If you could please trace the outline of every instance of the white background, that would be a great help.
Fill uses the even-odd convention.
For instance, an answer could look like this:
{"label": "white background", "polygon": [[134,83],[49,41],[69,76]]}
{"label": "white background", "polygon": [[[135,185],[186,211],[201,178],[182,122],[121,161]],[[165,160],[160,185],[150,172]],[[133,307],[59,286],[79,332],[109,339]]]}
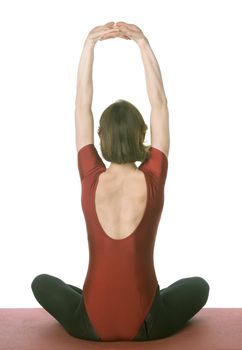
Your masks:
{"label": "white background", "polygon": [[[77,70],[80,56],[85,38],[92,28],[110,21],[123,21],[138,25],[147,37],[160,65],[170,112],[170,130],[171,142],[168,174],[165,189],[165,202],[156,240],[154,259],[157,276],[161,289],[183,277],[200,276],[206,279],[210,285],[210,295],[206,307],[242,307],[241,258],[241,233],[242,171],[241,166],[242,70],[241,37],[242,29],[240,1],[125,1],[2,1],[0,7],[1,53],[0,76],[0,177],[0,236],[0,307],[40,307],[32,294],[31,283],[36,274],[46,273],[59,277],[67,283],[82,287],[85,279],[88,263],[88,248],[85,222],[81,207],[81,185],[77,165],[77,152],[75,142],[74,108]],[[120,98],[129,100],[140,110],[148,126],[150,110],[140,52],[135,42],[117,39],[98,42],[95,48],[93,75],[94,91],[93,104],[95,144],[100,153],[97,129],[101,113],[110,104]],[[147,130],[146,144],[150,143],[150,129]]]}

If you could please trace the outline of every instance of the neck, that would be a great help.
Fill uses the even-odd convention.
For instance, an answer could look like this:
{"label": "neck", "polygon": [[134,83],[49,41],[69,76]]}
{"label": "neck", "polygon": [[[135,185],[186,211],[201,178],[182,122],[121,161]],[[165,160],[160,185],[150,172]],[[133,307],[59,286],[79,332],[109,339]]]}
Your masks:
{"label": "neck", "polygon": [[137,170],[137,167],[134,162],[133,164],[132,162],[130,163],[119,164],[117,163],[111,163],[111,164],[108,169],[109,172],[118,173],[123,172],[123,173]]}

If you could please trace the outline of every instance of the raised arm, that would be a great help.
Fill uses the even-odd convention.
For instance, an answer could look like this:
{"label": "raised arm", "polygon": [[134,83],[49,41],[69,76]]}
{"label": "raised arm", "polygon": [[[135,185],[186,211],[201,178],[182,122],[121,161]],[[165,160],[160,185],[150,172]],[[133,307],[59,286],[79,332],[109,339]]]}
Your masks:
{"label": "raised arm", "polygon": [[94,50],[95,44],[105,36],[105,39],[111,38],[117,36],[118,29],[113,27],[114,22],[109,22],[102,26],[98,26],[92,29],[89,33],[84,43],[83,49],[81,55],[78,68],[77,81],[77,88],[75,104],[75,119],[76,141],[76,145],[77,151],[85,145],[90,143],[94,143],[94,124],[92,110],[93,88],[92,74],[94,57]]}
{"label": "raised arm", "polygon": [[115,24],[119,27],[121,32],[128,37],[136,42],[139,47],[144,66],[144,67],[148,97],[151,105],[150,127],[151,133],[151,145],[154,147],[159,149],[165,153],[168,158],[170,144],[169,123],[169,114],[166,95],[164,89],[161,73],[158,63],[149,43],[148,40],[140,29],[135,25],[122,22],[118,22]]}

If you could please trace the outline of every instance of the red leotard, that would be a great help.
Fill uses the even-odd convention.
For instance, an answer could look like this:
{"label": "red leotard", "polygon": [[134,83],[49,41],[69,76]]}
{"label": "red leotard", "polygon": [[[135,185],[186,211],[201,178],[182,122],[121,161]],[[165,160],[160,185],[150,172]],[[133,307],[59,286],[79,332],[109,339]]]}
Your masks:
{"label": "red leotard", "polygon": [[158,149],[151,147],[149,159],[140,164],[139,169],[144,172],[147,188],[147,203],[143,217],[132,234],[122,239],[113,239],[104,232],[97,217],[95,209],[95,193],[100,173],[106,171],[106,167],[93,144],[87,144],[78,151],[78,166],[82,187],[81,203],[86,223],[89,252],[89,262],[87,274],[83,287],[84,304],[90,321],[97,335],[104,341],[130,340],[134,338],[150,310],[155,294],[158,283],[153,262],[153,253],[156,235],[164,203],[164,189],[168,166],[168,160],[165,154]]}

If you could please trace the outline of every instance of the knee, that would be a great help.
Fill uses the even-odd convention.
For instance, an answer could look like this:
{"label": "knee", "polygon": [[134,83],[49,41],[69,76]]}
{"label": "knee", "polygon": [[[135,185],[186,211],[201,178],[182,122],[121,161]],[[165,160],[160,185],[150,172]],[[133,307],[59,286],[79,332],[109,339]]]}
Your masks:
{"label": "knee", "polygon": [[39,274],[41,275],[37,275],[33,280],[31,284],[31,288],[34,294],[36,294],[45,284],[45,283],[49,276],[48,274]]}
{"label": "knee", "polygon": [[193,277],[193,281],[199,296],[200,296],[201,302],[204,306],[207,301],[209,294],[210,287],[206,280],[201,277],[195,276],[197,277]]}

